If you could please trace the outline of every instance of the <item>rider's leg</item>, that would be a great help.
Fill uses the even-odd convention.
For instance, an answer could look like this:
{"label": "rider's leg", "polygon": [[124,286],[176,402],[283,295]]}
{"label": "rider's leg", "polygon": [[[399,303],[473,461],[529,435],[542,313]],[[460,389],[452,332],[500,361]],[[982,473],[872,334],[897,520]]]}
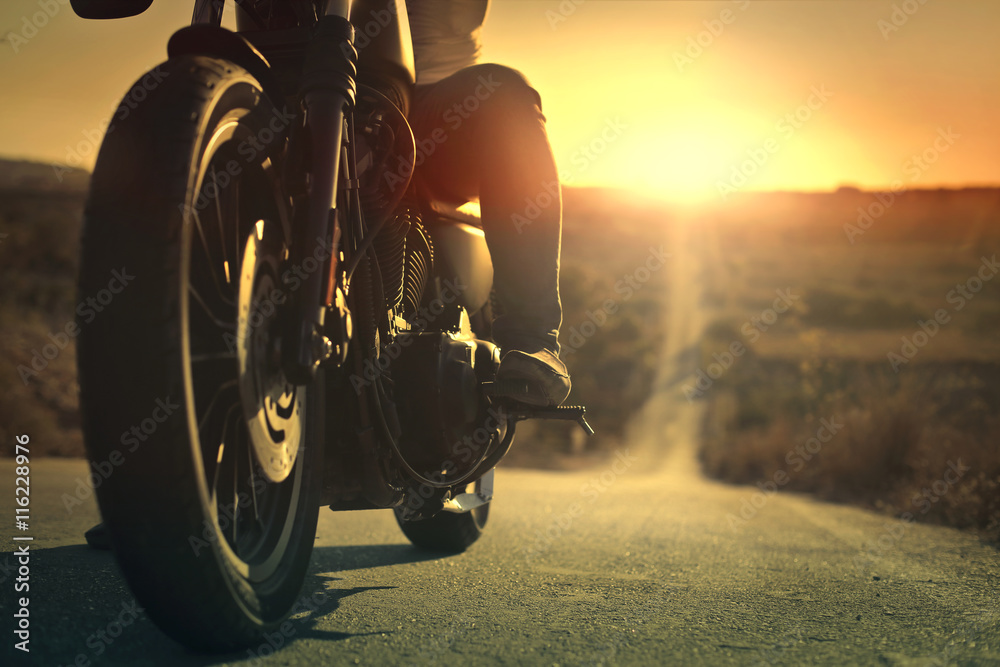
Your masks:
{"label": "rider's leg", "polygon": [[504,354],[498,379],[527,379],[531,392],[525,401],[540,404],[559,404],[565,399],[571,385],[564,365],[558,360],[558,333],[562,317],[558,283],[561,231],[561,200],[557,170],[547,136],[539,96],[519,72],[499,65],[479,65],[464,69],[434,85],[420,88],[411,117],[419,143],[418,154],[424,161],[420,169],[425,183],[436,195],[448,198],[480,197],[483,224],[494,267],[496,291],[503,313],[493,324],[494,338]]}

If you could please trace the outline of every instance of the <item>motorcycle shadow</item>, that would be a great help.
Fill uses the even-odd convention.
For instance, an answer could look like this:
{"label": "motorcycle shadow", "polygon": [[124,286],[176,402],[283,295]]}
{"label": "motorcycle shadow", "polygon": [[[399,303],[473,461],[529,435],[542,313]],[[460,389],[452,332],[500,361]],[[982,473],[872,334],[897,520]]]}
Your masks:
{"label": "motorcycle shadow", "polygon": [[322,572],[332,574],[354,570],[382,567],[435,560],[445,557],[446,554],[420,550],[407,543],[399,544],[336,546],[317,547],[313,552],[310,572]]}
{"label": "motorcycle shadow", "polygon": [[[395,587],[389,586],[364,586],[337,588],[335,582],[344,580],[333,575],[346,571],[389,566],[438,558],[440,554],[422,552],[408,545],[387,545],[320,547],[315,550],[305,584],[285,630],[257,646],[226,654],[200,655],[189,652],[162,633],[137,604],[125,581],[111,552],[95,550],[84,544],[31,550],[29,590],[23,594],[30,599],[30,647],[32,664],[59,665],[125,664],[132,665],[215,665],[241,659],[265,657],[300,639],[338,641],[366,635],[391,634],[391,630],[351,633],[320,629],[320,621],[338,610],[341,601],[356,594]],[[12,585],[17,575],[16,559],[10,553],[0,556],[0,579]],[[8,596],[0,596],[0,611],[5,618],[6,636],[11,636],[14,628],[11,624],[14,601]],[[5,654],[11,650],[11,642],[5,642]]]}

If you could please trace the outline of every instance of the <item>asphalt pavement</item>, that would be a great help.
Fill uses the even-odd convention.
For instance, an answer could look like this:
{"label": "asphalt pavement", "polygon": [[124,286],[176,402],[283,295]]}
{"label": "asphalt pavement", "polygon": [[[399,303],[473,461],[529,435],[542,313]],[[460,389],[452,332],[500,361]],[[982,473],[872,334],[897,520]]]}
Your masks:
{"label": "asphalt pavement", "polygon": [[[861,509],[818,502],[798,495],[706,481],[695,462],[702,406],[680,398],[674,370],[667,365],[652,401],[628,438],[603,464],[583,472],[561,473],[500,468],[487,533],[466,554],[446,557],[421,552],[409,546],[389,512],[321,513],[315,551],[303,593],[303,608],[284,633],[253,649],[223,656],[193,656],[164,636],[135,604],[110,553],[87,548],[82,534],[99,519],[93,497],[70,503],[88,470],[85,460],[33,459],[31,467],[31,522],[27,532],[14,528],[14,462],[0,460],[0,512],[9,528],[0,537],[0,614],[4,619],[2,664],[69,665],[354,665],[725,665],[729,664],[1000,665],[1000,568],[997,551],[972,535],[948,528],[907,523]],[[676,360],[697,333],[697,318],[673,316],[668,357]],[[698,270],[691,251],[698,238],[681,233],[672,240],[678,281]],[[22,596],[29,598],[30,653],[18,652],[11,622]],[[16,592],[20,566],[13,550],[28,544],[28,593]],[[697,294],[676,290],[672,310],[697,310]]]}

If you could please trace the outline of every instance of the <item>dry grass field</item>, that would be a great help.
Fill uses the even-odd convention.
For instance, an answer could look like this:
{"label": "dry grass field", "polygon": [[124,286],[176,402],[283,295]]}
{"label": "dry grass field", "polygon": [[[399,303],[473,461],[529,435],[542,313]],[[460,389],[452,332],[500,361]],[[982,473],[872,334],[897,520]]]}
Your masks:
{"label": "dry grass field", "polygon": [[[4,286],[0,303],[0,388],[0,440],[11,444],[18,433],[31,433],[40,455],[82,456],[83,448],[77,406],[75,344],[65,333],[65,326],[73,321],[76,297],[75,276],[78,263],[80,224],[89,176],[83,172],[70,172],[60,182],[51,166],[19,162],[0,162],[0,280]],[[14,447],[6,445],[3,453],[10,456]]]}
{"label": "dry grass field", "polygon": [[[707,213],[703,221],[710,257],[708,297],[714,315],[701,344],[702,369],[721,362],[716,358],[736,340],[747,349],[728,366],[698,398],[708,402],[702,460],[708,474],[725,480],[759,485],[763,493],[774,489],[810,492],[834,501],[855,502],[903,517],[975,528],[994,539],[1000,537],[1000,279],[996,257],[1000,244],[1000,189],[903,192],[858,235],[857,220],[879,197],[850,189],[827,195],[748,195],[730,207]],[[788,295],[786,312],[771,311],[779,291]]]}

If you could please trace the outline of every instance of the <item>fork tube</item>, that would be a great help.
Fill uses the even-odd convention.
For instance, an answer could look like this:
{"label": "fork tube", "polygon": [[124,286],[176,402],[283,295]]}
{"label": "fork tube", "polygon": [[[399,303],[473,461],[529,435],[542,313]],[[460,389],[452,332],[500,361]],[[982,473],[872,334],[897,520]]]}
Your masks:
{"label": "fork tube", "polygon": [[220,26],[224,7],[224,3],[219,0],[197,0],[193,12],[192,21],[192,25],[205,24]]}
{"label": "fork tube", "polygon": [[[300,93],[306,117],[307,137],[313,147],[305,216],[297,215],[290,260],[293,266],[302,266],[305,259],[314,253],[318,239],[331,246],[337,237],[335,209],[346,112],[353,107],[356,91],[357,52],[353,45],[354,28],[346,17],[329,13],[321,18],[307,50]],[[289,317],[287,334],[283,340],[282,365],[288,379],[296,384],[306,384],[311,380],[324,354],[322,330],[325,313],[324,294],[328,275],[321,271],[311,271],[304,279]],[[337,262],[337,247],[324,247],[332,262]]]}
{"label": "fork tube", "polygon": [[353,0],[328,0],[328,2],[325,13],[326,16],[338,16],[350,19],[350,13]]}

